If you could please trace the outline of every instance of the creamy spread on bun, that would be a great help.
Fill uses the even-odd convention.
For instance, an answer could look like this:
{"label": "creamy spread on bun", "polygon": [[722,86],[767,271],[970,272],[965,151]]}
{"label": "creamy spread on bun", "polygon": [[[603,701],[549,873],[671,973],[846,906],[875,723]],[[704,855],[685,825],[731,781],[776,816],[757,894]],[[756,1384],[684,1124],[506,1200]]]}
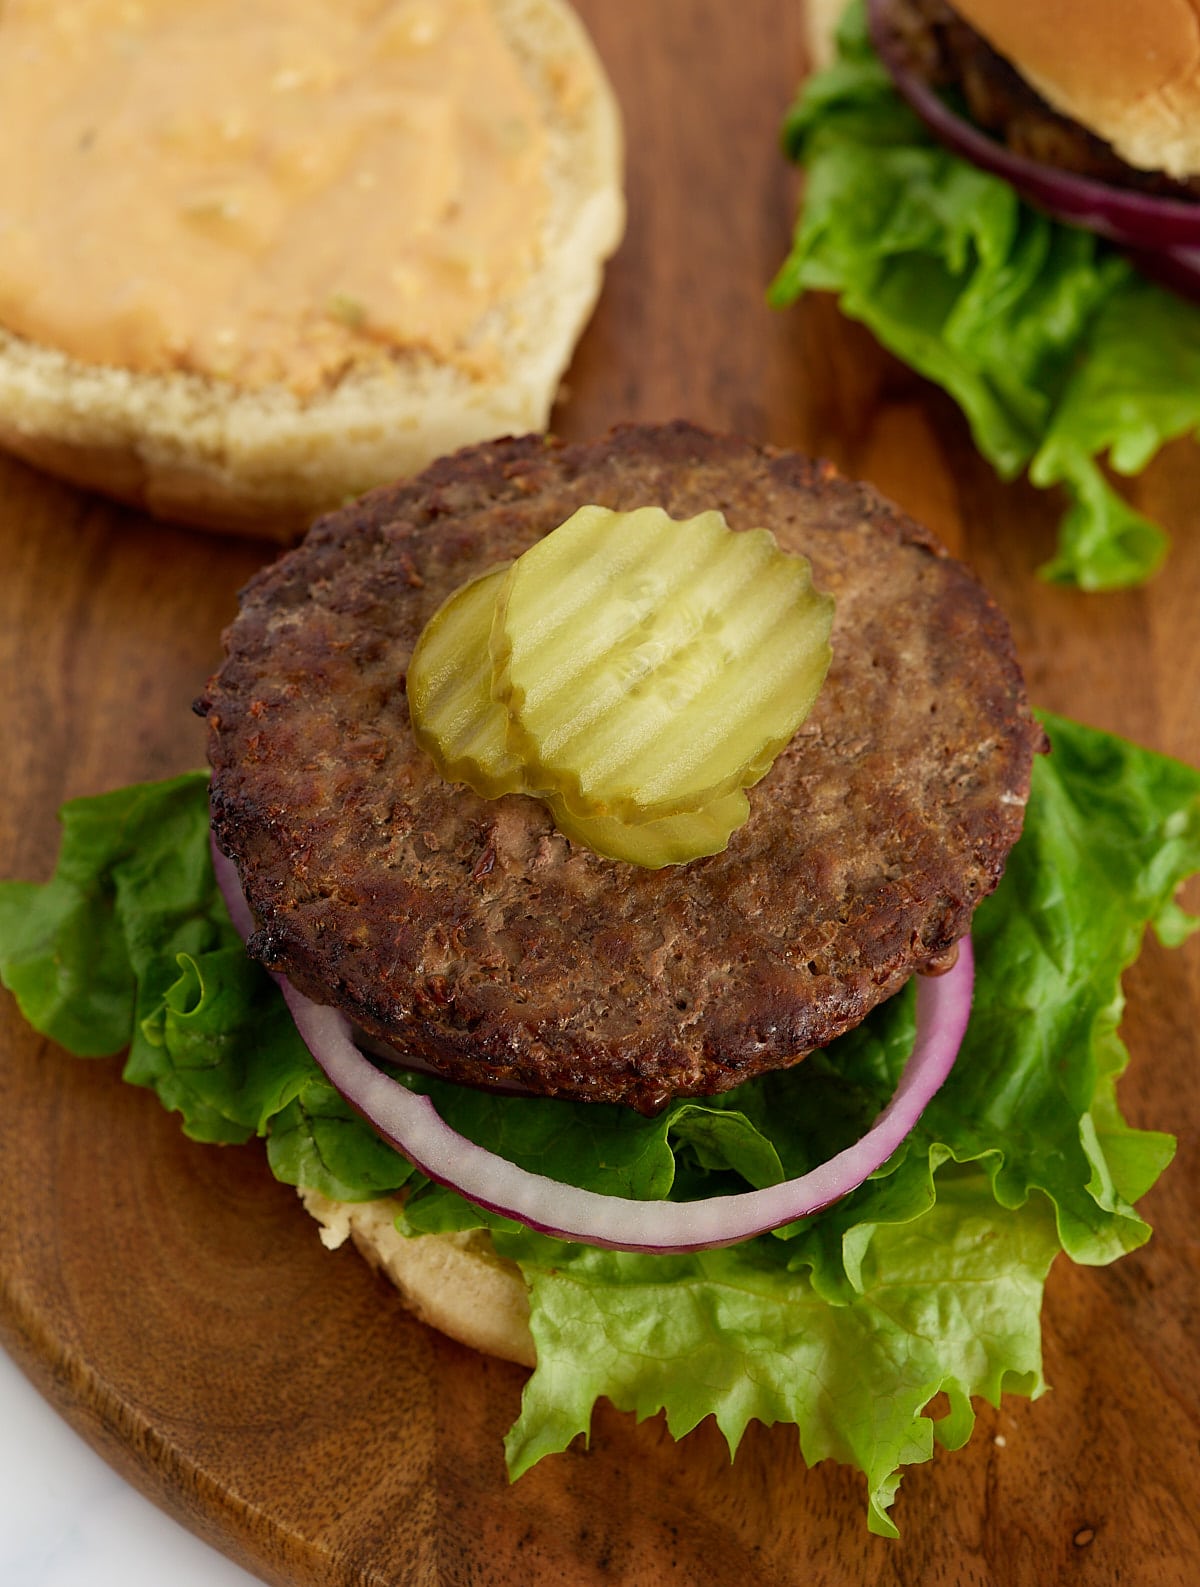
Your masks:
{"label": "creamy spread on bun", "polygon": [[538,256],[540,224],[548,203],[543,122],[539,105],[486,0],[416,0],[332,7],[327,0],[214,0],[200,11],[177,0],[87,0],[65,9],[20,1],[5,8],[0,56],[0,146],[23,154],[0,162],[0,324],[81,360],[149,373],[181,368],[255,388],[278,380],[307,393],[355,363],[407,349],[427,353],[475,374],[493,371],[500,352],[491,311],[526,283]]}
{"label": "creamy spread on bun", "polygon": [[16,0],[0,8],[0,442],[32,462],[171,518],[264,534],[295,535],[319,512],[471,440],[542,427],[623,225],[620,120],[602,65],[565,0],[210,0],[81,0],[67,8]]}

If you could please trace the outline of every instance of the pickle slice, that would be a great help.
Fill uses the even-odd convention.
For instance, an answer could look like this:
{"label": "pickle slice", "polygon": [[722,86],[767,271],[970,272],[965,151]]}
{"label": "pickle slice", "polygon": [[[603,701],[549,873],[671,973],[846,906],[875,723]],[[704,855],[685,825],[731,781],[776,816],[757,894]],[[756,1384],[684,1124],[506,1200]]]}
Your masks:
{"label": "pickle slice", "polygon": [[749,818],[749,800],[741,788],[701,809],[634,824],[611,817],[577,817],[552,792],[538,795],[551,811],[558,829],[570,840],[581,843],[602,856],[653,869],[687,862],[725,850],[734,831]]}
{"label": "pickle slice", "polygon": [[407,675],[407,691],[414,735],[446,780],[465,783],[486,798],[509,793],[530,793],[543,798],[563,835],[605,856],[653,869],[684,862],[724,850],[733,831],[748,818],[750,804],[740,789],[704,809],[631,826],[611,817],[577,817],[553,794],[541,795],[528,785],[524,765],[507,747],[508,714],[491,696],[492,665],[489,645],[496,595],[509,569],[505,565],[461,587],[442,606],[424,630],[413,653]]}
{"label": "pickle slice", "polygon": [[525,762],[529,781],[553,793],[572,816],[589,819],[605,816],[633,825],[704,808],[760,779],[809,712],[829,667],[833,601],[813,589],[808,561],[782,551],[767,529],[733,532],[715,510],[678,522],[656,507],[620,513],[589,505],[513,562],[497,596],[490,643],[493,666],[492,693],[508,712],[508,746]]}
{"label": "pickle slice", "polygon": [[510,566],[506,563],[460,587],[447,599],[422,631],[412,655],[407,674],[407,693],[414,736],[445,780],[466,783],[484,797],[492,798],[526,789],[523,763],[507,746],[507,717],[491,696],[492,665],[488,646],[496,597]]}

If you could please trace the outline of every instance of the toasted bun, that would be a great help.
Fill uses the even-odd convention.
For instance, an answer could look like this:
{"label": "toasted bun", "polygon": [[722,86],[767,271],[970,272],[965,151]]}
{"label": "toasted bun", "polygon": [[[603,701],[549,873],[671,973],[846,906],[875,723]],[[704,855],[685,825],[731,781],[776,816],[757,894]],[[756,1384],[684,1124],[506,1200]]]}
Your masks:
{"label": "toasted bun", "polygon": [[86,364],[0,328],[0,444],[38,466],[167,518],[225,531],[292,539],[318,513],[373,485],[419,470],[433,458],[480,439],[544,428],[563,372],[599,292],[603,263],[619,242],[624,220],[620,115],[603,69],[578,19],[564,0],[492,0],[501,29],[542,106],[548,136],[550,201],[539,241],[540,264],[515,299],[494,304],[488,319],[502,350],[496,377],[474,377],[417,352],[398,354],[383,372],[351,369],[334,387],[304,400],[282,385],[252,390],[191,373],[140,374],[119,368]]}
{"label": "toasted bun", "polygon": [[535,1345],[529,1329],[529,1306],[526,1286],[516,1265],[497,1255],[485,1231],[405,1236],[394,1227],[398,1204],[392,1197],[364,1203],[334,1202],[314,1191],[300,1192],[305,1207],[321,1226],[321,1240],[333,1250],[350,1238],[363,1256],[395,1284],[404,1302],[419,1320],[478,1351],[527,1366],[536,1364]]}
{"label": "toasted bun", "polygon": [[1014,0],[953,0],[954,9],[1026,78],[1047,103],[1106,140],[1127,163],[1141,169],[1162,171],[1179,180],[1200,173],[1200,0]]}

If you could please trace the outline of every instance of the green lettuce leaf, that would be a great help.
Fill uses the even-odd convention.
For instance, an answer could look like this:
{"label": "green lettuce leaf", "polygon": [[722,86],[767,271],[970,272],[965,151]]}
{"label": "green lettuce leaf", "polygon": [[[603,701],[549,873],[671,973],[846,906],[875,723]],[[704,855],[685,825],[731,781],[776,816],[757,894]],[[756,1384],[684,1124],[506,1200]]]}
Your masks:
{"label": "green lettuce leaf", "polygon": [[0,976],[31,1025],[78,1056],[109,1056],[128,1048],[123,1078],[154,1090],[165,1107],[181,1113],[184,1132],[195,1140],[232,1145],[265,1134],[275,1176],[341,1199],[367,1199],[403,1185],[413,1170],[334,1093],[300,1039],[270,976],[247,958],[216,885],[209,848],[208,774],[196,772],[70,802],[61,810],[62,840],[55,874],[46,885],[0,882]]}
{"label": "green lettuce leaf", "polygon": [[1098,458],[1125,475],[1139,472],[1165,441],[1200,427],[1200,309],[1141,279],[1114,249],[1087,232],[1052,221],[1018,199],[1011,187],[942,148],[900,99],[870,46],[862,5],[855,0],[842,20],[837,63],[807,81],[784,126],[784,148],[807,170],[804,197],[791,252],[770,288],[771,301],[782,307],[811,289],[837,293],[842,312],[865,323],[886,347],[950,394],[963,410],[978,448],[1006,480],[1027,469],[1036,486],[1063,485],[1069,500],[1056,555],[1042,571],[1045,577],[1103,590],[1142,581],[1156,570],[1166,550],[1166,536],[1114,492]]}
{"label": "green lettuce leaf", "polygon": [[[899,1152],[857,1191],[821,1214],[728,1250],[681,1256],[630,1255],[551,1240],[477,1208],[416,1172],[338,1098],[298,1040],[271,979],[234,947],[208,862],[206,781],[200,775],[66,806],[60,868],[45,887],[0,883],[0,974],[38,1027],[87,1053],[130,1045],[126,1078],[153,1087],[195,1138],[224,1142],[265,1134],[270,1164],[280,1179],[342,1199],[366,1199],[406,1187],[398,1225],[410,1235],[483,1226],[527,1278],[538,1361],[507,1448],[513,1475],[587,1431],[599,1397],[642,1416],[663,1412],[677,1437],[713,1415],[734,1451],[750,1420],[794,1422],[806,1460],[848,1460],[865,1472],[871,1529],[894,1534],[888,1511],[904,1466],[970,1436],[974,1399],[1042,1389],[1039,1314],[1044,1275],[1058,1252],[1083,1263],[1107,1262],[1142,1243],[1150,1232],[1133,1205],[1170,1159],[1171,1139],[1124,1123],[1115,1087],[1128,1056],[1119,1038],[1121,979],[1150,923],[1172,944],[1196,925],[1174,903],[1181,881],[1200,868],[1200,773],[1087,728],[1048,717],[1053,754],[1038,761],[1025,829],[998,890],[976,912],[977,989],[968,1037],[953,1073]],[[858,1136],[891,1094],[912,1043],[913,996],[904,992],[823,1053],[719,1097],[677,1102],[652,1120],[614,1108],[488,1095],[410,1074],[456,1128],[530,1168],[599,1191],[638,1198],[718,1194],[799,1174]],[[928,1408],[939,1393],[950,1411],[935,1423]]]}
{"label": "green lettuce leaf", "polygon": [[161,784],[139,786],[69,803],[62,811],[63,841],[55,877],[44,887],[6,882],[0,889],[0,940],[3,944],[3,978],[31,1025],[80,1056],[111,1056],[134,1041],[141,983],[152,978],[156,989],[144,999],[152,1004],[165,989],[161,966],[173,964],[174,955],[238,943],[214,886],[208,855],[207,776],[194,772]]}
{"label": "green lettuce leaf", "polygon": [[[749,1421],[796,1423],[806,1462],[835,1458],[859,1467],[867,1477],[870,1528],[895,1536],[888,1512],[903,1465],[931,1458],[935,1431],[952,1448],[964,1442],[972,1426],[971,1395],[997,1403],[1003,1389],[1033,1394],[1042,1391],[1039,1310],[1044,1278],[1057,1247],[1052,1216],[1044,1201],[999,1218],[984,1173],[958,1170],[939,1174],[937,1202],[920,1219],[877,1229],[859,1270],[857,1291],[845,1304],[830,1305],[805,1274],[785,1261],[787,1247],[761,1238],[726,1251],[647,1257],[496,1234],[497,1248],[520,1263],[531,1286],[531,1324],[539,1358],[507,1447],[514,1476],[588,1429],[593,1403],[601,1394],[640,1419],[664,1410],[672,1436],[681,1437],[712,1414],[734,1452]],[[945,1423],[935,1423],[924,1413],[938,1391],[946,1392],[952,1409]]]}

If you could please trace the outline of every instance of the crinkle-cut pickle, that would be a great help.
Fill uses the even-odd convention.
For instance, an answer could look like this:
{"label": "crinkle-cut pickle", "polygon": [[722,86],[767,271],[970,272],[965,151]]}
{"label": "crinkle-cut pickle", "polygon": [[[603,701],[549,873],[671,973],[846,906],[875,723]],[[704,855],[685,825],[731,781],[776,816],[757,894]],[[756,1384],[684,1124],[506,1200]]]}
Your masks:
{"label": "crinkle-cut pickle", "polygon": [[761,778],[809,712],[829,669],[833,600],[813,589],[808,560],[781,550],[769,530],[731,531],[717,510],[678,522],[654,506],[623,513],[587,505],[511,564],[497,595],[490,639],[493,695],[508,711],[508,747],[524,761],[528,782],[553,792],[572,815],[640,823],[706,807]]}
{"label": "crinkle-cut pickle", "polygon": [[[486,798],[516,792],[538,793],[526,783],[525,768],[507,747],[507,714],[491,695],[492,667],[489,643],[496,593],[507,572],[506,564],[459,588],[442,606],[420,636],[407,673],[407,692],[415,737],[447,780],[464,782]],[[654,869],[722,851],[734,830],[747,819],[750,804],[740,789],[706,808],[632,826],[610,817],[587,818],[574,815],[553,795],[542,794],[563,834],[607,857]]]}
{"label": "crinkle-cut pickle", "polygon": [[725,850],[734,831],[748,819],[750,808],[745,790],[738,789],[696,811],[684,812],[640,823],[626,823],[614,817],[580,817],[573,814],[554,794],[544,792],[539,796],[547,804],[560,831],[572,841],[579,842],[606,857],[625,861],[650,869],[680,864]]}
{"label": "crinkle-cut pickle", "polygon": [[497,593],[509,569],[507,562],[459,588],[447,599],[423,629],[409,663],[406,687],[414,736],[447,781],[466,783],[483,797],[496,798],[504,794],[528,791],[522,761],[507,749],[507,713],[491,698],[492,666],[488,644]]}

